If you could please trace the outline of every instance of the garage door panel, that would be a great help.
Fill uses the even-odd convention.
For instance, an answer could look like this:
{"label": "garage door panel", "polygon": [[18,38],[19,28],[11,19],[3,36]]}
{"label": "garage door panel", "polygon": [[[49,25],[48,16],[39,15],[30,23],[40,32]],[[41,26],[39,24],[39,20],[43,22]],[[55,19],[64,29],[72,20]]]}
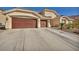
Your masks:
{"label": "garage door panel", "polygon": [[32,19],[19,18],[12,18],[12,28],[35,28],[36,26],[36,20]]}

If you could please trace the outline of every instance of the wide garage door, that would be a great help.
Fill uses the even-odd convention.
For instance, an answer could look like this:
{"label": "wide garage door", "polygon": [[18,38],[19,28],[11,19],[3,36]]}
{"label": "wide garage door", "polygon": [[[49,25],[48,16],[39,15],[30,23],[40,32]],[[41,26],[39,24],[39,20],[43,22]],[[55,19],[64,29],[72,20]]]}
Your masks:
{"label": "wide garage door", "polygon": [[18,18],[12,17],[12,28],[36,28],[36,20],[34,19],[30,19],[22,18]]}
{"label": "wide garage door", "polygon": [[45,20],[41,20],[41,27],[47,27],[47,21]]}

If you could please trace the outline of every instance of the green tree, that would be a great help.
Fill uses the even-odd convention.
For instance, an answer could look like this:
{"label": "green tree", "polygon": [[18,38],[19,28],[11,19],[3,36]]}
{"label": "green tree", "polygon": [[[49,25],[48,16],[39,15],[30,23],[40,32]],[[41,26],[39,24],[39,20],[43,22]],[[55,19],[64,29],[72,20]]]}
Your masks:
{"label": "green tree", "polygon": [[62,31],[64,24],[64,23],[60,23],[60,28]]}
{"label": "green tree", "polygon": [[75,20],[77,21],[74,21],[73,26],[73,28],[75,28],[79,29],[79,20]]}

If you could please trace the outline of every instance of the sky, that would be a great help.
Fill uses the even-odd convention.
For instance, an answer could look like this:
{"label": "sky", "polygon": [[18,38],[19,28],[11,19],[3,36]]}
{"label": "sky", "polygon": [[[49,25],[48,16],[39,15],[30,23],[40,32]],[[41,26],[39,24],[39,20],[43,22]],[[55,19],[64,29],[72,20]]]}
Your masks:
{"label": "sky", "polygon": [[[79,15],[79,7],[22,7],[23,9],[27,9],[35,11],[40,12],[46,8],[51,10],[55,10],[58,14],[62,15],[67,16]],[[0,7],[0,9],[5,10],[9,10],[14,8],[16,7]]]}

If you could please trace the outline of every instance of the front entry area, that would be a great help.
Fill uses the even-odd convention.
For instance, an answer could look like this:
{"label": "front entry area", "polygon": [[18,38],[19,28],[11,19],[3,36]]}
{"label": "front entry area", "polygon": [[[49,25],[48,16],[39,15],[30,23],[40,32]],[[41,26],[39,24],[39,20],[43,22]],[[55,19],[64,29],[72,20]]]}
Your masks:
{"label": "front entry area", "polygon": [[37,23],[36,19],[32,19],[20,18],[12,17],[12,26],[13,30],[15,28],[36,28],[37,27]]}
{"label": "front entry area", "polygon": [[41,27],[47,27],[47,21],[45,20],[41,20]]}

